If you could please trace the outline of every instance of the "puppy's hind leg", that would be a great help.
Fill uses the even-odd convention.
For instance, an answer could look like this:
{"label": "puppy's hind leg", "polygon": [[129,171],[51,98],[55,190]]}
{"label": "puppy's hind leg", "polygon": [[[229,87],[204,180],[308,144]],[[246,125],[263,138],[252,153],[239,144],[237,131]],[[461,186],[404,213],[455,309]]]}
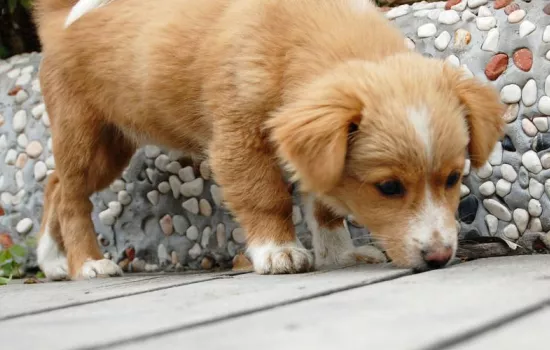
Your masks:
{"label": "puppy's hind leg", "polygon": [[[56,163],[56,176],[59,180],[55,187],[55,196],[47,199],[50,206],[45,218],[44,233],[53,233],[52,227],[59,228],[63,243],[57,246],[63,247],[67,258],[69,277],[73,279],[92,278],[102,275],[109,276],[120,275],[122,272],[118,265],[110,260],[104,259],[100,250],[91,218],[92,206],[89,198],[94,193],[110,185],[121,173],[128,163],[135,150],[135,146],[125,138],[117,128],[107,123],[87,106],[79,106],[77,102],[66,99],[63,104],[58,104],[59,100],[50,100],[48,108],[52,117],[52,130],[53,146]],[[45,247],[47,235],[43,234]]]}
{"label": "puppy's hind leg", "polygon": [[40,231],[38,235],[37,258],[38,264],[40,268],[49,279],[54,280],[63,280],[68,278],[68,264],[63,243],[59,222],[56,215],[54,203],[58,202],[59,196],[59,180],[55,172],[49,176],[44,195],[44,209]]}

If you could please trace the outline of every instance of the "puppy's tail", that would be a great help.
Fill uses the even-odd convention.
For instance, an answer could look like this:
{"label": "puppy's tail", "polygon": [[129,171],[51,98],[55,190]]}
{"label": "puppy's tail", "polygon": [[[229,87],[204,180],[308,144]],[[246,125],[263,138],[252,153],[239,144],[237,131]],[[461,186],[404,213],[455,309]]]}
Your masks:
{"label": "puppy's tail", "polygon": [[35,6],[35,18],[39,24],[42,19],[55,12],[63,11],[65,12],[70,9],[65,22],[65,28],[87,13],[106,4],[113,0],[37,0]]}

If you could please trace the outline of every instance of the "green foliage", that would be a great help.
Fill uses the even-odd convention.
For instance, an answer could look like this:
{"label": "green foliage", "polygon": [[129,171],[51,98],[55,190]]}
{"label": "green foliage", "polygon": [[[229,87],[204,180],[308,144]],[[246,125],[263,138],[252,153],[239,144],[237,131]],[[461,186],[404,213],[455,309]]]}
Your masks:
{"label": "green foliage", "polygon": [[27,249],[21,245],[15,244],[7,249],[0,251],[0,285],[4,285],[8,283],[12,278],[16,278],[21,277],[21,266],[25,263],[27,254]]}

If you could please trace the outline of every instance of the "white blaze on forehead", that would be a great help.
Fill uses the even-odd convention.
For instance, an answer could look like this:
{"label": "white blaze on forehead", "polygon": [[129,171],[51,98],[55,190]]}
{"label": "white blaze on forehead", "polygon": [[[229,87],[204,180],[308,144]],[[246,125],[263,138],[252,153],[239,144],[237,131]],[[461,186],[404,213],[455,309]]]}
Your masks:
{"label": "white blaze on forehead", "polygon": [[426,155],[430,157],[432,149],[432,137],[431,118],[427,108],[423,107],[424,108],[411,108],[408,112],[408,119],[411,124],[414,128],[425,149]]}

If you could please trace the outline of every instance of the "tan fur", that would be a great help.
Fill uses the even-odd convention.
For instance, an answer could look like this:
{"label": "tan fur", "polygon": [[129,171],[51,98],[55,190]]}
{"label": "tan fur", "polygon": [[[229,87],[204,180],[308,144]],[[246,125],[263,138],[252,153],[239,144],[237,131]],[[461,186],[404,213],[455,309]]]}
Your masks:
{"label": "tan fur", "polygon": [[[224,199],[248,234],[249,248],[266,244],[284,245],[296,240],[292,219],[292,200],[287,190],[281,164],[300,182],[303,190],[317,195],[321,203],[340,215],[353,214],[362,224],[366,224],[386,244],[389,254],[398,265],[413,265],[403,250],[403,227],[420,202],[426,182],[447,208],[450,221],[458,204],[458,186],[449,192],[442,185],[451,170],[462,170],[465,148],[469,148],[476,165],[482,165],[502,131],[501,106],[493,90],[474,80],[461,78],[460,72],[439,62],[407,51],[402,35],[375,10],[355,11],[348,0],[260,0],[116,0],[83,16],[64,31],[63,24],[74,0],[37,0],[36,16],[43,45],[43,58],[40,79],[52,125],[53,145],[57,167],[46,193],[46,213],[53,213],[48,220],[59,223],[59,243],[67,252],[71,277],[76,277],[84,261],[101,258],[90,216],[89,195],[108,186],[122,171],[140,143],[153,143],[185,151],[199,157],[209,156],[215,179],[222,186]],[[407,107],[428,106],[434,119],[435,153],[433,159],[425,159],[415,132],[403,122]],[[400,200],[383,198],[374,187],[377,182],[398,177],[410,187],[406,197]],[[306,262],[302,267],[283,267],[281,272],[298,272],[310,269]],[[358,133],[348,136],[350,122],[360,125]],[[284,257],[291,266],[295,258],[288,250]],[[469,138],[464,128],[465,119],[470,127]]]}

